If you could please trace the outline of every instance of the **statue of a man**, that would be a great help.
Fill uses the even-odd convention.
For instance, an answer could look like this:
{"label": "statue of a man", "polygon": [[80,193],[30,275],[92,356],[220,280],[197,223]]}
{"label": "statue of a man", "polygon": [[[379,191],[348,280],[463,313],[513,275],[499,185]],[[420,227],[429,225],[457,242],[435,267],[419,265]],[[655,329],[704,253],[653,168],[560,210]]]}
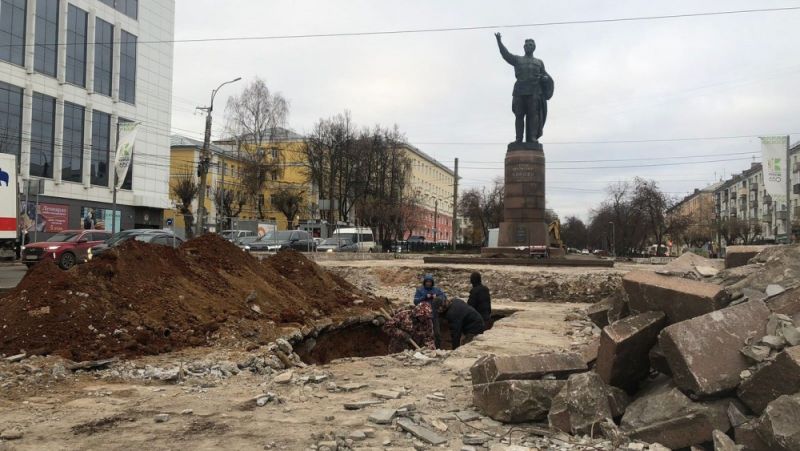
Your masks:
{"label": "statue of a man", "polygon": [[542,134],[547,115],[547,101],[553,96],[554,84],[552,79],[546,71],[543,62],[533,56],[536,47],[534,39],[527,39],[524,44],[524,56],[512,55],[502,42],[501,33],[495,33],[500,52],[504,60],[514,67],[516,79],[513,92],[512,110],[516,117],[516,143],[523,143],[523,131],[525,135],[525,142],[532,143],[537,143]]}

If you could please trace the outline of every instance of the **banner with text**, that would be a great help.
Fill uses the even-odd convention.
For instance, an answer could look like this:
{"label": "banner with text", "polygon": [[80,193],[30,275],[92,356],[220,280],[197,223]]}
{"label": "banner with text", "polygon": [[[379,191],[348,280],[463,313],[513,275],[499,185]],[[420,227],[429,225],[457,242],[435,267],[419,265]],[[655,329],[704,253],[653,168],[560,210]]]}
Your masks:
{"label": "banner with text", "polygon": [[117,190],[121,187],[127,174],[132,161],[132,157],[137,133],[138,131],[139,123],[133,122],[120,122],[118,126],[118,143],[116,151],[115,163],[115,167],[117,178]]}
{"label": "banner with text", "polygon": [[786,182],[788,162],[787,161],[788,136],[774,136],[772,137],[761,137],[762,148],[763,174],[763,178],[766,191],[773,199],[785,200],[787,188]]}

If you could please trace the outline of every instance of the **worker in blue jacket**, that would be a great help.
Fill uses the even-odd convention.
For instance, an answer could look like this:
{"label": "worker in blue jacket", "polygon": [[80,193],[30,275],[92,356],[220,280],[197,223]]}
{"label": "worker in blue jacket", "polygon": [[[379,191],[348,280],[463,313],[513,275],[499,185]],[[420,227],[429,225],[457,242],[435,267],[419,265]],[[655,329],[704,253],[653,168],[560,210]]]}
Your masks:
{"label": "worker in blue jacket", "polygon": [[446,301],[447,297],[442,290],[435,286],[435,281],[432,274],[426,274],[423,278],[422,286],[418,287],[414,296],[414,305],[418,305],[423,302],[430,303],[432,307],[435,344],[437,349],[441,349],[441,342],[440,329],[438,317],[438,305]]}

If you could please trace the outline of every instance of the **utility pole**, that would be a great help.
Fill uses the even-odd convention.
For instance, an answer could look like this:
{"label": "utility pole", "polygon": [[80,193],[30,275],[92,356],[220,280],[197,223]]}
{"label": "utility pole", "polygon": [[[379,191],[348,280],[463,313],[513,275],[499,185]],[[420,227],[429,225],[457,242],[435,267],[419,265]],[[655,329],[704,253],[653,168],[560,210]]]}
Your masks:
{"label": "utility pole", "polygon": [[786,135],[786,140],[786,204],[786,215],[785,224],[786,244],[791,244],[790,234],[791,232],[791,217],[790,210],[792,190],[791,179],[792,170],[790,160],[790,136]]}
{"label": "utility pole", "polygon": [[457,246],[457,230],[458,226],[457,213],[458,196],[459,176],[459,159],[455,157],[454,164],[454,182],[452,210],[452,230],[451,234],[452,246],[453,251],[455,251]]}
{"label": "utility pole", "polygon": [[438,205],[439,201],[438,198],[435,198],[434,224],[433,233],[434,234],[433,238],[434,244],[436,244],[438,236]]}
{"label": "utility pole", "polygon": [[195,235],[200,236],[203,232],[205,216],[205,201],[207,185],[207,177],[211,159],[210,154],[210,145],[212,126],[212,115],[215,97],[219,90],[225,85],[239,81],[241,77],[222,83],[219,87],[212,91],[210,103],[208,107],[198,107],[199,110],[206,111],[206,119],[204,141],[203,148],[200,157],[198,172],[200,182],[198,196],[197,220],[195,228]]}

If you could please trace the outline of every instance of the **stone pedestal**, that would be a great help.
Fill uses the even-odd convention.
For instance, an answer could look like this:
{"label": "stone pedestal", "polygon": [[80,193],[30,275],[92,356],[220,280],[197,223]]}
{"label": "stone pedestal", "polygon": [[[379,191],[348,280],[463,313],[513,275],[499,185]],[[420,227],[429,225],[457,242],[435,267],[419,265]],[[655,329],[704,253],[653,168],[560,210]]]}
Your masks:
{"label": "stone pedestal", "polygon": [[504,221],[500,224],[498,247],[535,246],[549,246],[548,228],[545,217],[545,159],[542,146],[538,143],[510,143],[508,149],[505,160],[505,180]]}

